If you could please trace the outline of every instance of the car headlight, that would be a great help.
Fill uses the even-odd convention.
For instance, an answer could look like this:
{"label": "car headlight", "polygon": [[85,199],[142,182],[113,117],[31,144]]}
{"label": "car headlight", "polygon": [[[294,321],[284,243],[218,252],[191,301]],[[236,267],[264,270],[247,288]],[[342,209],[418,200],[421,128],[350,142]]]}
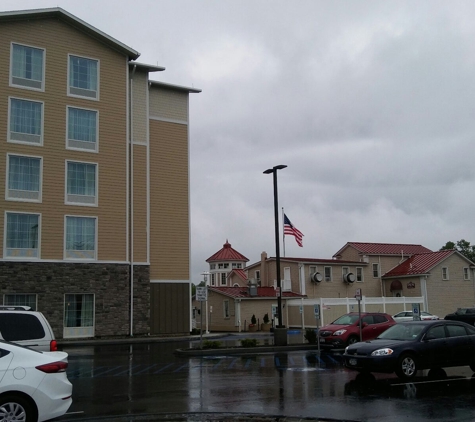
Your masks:
{"label": "car headlight", "polygon": [[341,329],[336,331],[332,334],[335,336],[339,336],[344,334],[347,330],[345,329]]}
{"label": "car headlight", "polygon": [[382,348],[384,349],[379,349],[372,352],[371,355],[372,356],[387,356],[392,354],[393,352],[394,351],[390,348]]}

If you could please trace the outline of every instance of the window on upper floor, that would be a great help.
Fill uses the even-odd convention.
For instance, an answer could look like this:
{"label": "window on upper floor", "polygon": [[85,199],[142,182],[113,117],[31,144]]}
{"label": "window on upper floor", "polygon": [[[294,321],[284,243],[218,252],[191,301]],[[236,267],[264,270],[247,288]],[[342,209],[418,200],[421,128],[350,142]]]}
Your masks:
{"label": "window on upper floor", "polygon": [[257,282],[260,282],[260,270],[256,270],[255,273],[255,278]]}
{"label": "window on upper floor", "polygon": [[13,43],[11,44],[11,58],[10,83],[12,86],[36,90],[44,90],[44,57],[45,53],[44,49]]}
{"label": "window on upper floor", "polygon": [[84,150],[94,152],[98,152],[98,112],[94,110],[74,108],[75,107],[68,107],[67,112],[67,148],[71,149]]}
{"label": "window on upper floor", "polygon": [[221,284],[222,286],[226,286],[227,282],[227,274],[225,273],[221,273]]}
{"label": "window on upper floor", "polygon": [[211,286],[215,286],[216,282],[216,275],[217,274],[213,273],[211,275]]}
{"label": "window on upper floor", "polygon": [[324,269],[324,277],[325,281],[330,282],[332,281],[332,267],[328,266],[325,266]]}
{"label": "window on upper floor", "polygon": [[7,182],[6,199],[11,200],[24,201],[41,202],[41,173],[42,161],[41,157],[22,156],[7,154]]}
{"label": "window on upper floor", "polygon": [[363,268],[361,267],[356,267],[356,281],[359,282],[363,282]]}
{"label": "window on upper floor", "polygon": [[6,220],[5,225],[6,230],[5,241],[4,257],[13,258],[39,258],[39,239],[40,231],[39,227],[40,221],[40,214],[6,212],[5,216]]}
{"label": "window on upper floor", "polygon": [[210,270],[212,270],[216,269],[216,264],[210,264]]}
{"label": "window on upper floor", "polygon": [[97,186],[98,181],[97,174],[97,164],[89,163],[66,161],[66,176],[67,180],[66,185],[66,204],[84,205],[88,205],[92,206],[97,205]]}
{"label": "window on upper floor", "polygon": [[240,263],[232,263],[232,268],[235,269],[240,269],[242,268],[242,264]]}
{"label": "window on upper floor", "polygon": [[41,102],[27,100],[15,98],[9,98],[9,116],[8,141],[10,142],[43,145],[43,103]]}
{"label": "window on upper floor", "polygon": [[379,278],[380,274],[379,263],[373,263],[372,265],[373,277],[375,278]]}
{"label": "window on upper floor", "polygon": [[99,99],[99,64],[98,60],[71,55],[69,57],[69,76],[68,93],[69,95],[92,99]]}
{"label": "window on upper floor", "polygon": [[442,270],[442,279],[445,280],[449,280],[449,274],[448,267],[443,267]]}
{"label": "window on upper floor", "polygon": [[97,218],[91,217],[65,216],[65,258],[74,259],[96,259],[96,246]]}
{"label": "window on upper floor", "polygon": [[470,280],[470,274],[469,269],[468,267],[464,267],[463,270],[464,276],[464,280]]}
{"label": "window on upper floor", "polygon": [[33,312],[37,310],[37,294],[5,294],[4,296],[3,305],[8,306],[26,306],[30,307]]}

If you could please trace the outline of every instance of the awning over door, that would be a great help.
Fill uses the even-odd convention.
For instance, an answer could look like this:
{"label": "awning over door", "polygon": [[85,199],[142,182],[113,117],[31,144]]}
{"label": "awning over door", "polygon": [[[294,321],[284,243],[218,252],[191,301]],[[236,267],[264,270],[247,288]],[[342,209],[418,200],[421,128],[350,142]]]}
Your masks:
{"label": "awning over door", "polygon": [[397,280],[393,280],[391,283],[390,287],[390,291],[392,292],[394,291],[401,290],[403,289],[401,281]]}

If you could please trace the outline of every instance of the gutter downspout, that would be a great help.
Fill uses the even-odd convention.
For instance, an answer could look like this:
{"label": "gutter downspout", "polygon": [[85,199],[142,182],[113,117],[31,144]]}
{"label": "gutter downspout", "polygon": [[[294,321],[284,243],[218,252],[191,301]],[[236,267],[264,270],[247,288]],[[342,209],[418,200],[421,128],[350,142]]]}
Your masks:
{"label": "gutter downspout", "polygon": [[133,314],[134,308],[133,304],[134,296],[134,167],[133,130],[133,78],[137,67],[135,64],[130,78],[130,106],[129,110],[130,114],[130,135],[129,139],[130,145],[129,144],[130,152],[130,187],[131,185],[130,194],[130,216],[131,220],[130,227],[131,225],[130,242],[130,337],[133,337],[133,320],[134,322]]}

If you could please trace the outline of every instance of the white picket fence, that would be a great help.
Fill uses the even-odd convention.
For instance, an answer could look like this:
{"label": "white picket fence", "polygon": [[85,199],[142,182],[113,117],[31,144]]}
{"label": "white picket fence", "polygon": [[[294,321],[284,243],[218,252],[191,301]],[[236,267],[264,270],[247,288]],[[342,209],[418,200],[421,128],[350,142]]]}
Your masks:
{"label": "white picket fence", "polygon": [[[286,307],[286,318],[289,326],[305,329],[324,325],[329,323],[344,313],[353,312],[358,312],[358,301],[354,298],[329,298],[307,299],[290,299],[285,301]],[[360,302],[361,312],[369,311],[373,312],[377,311],[392,314],[401,311],[412,310],[413,304],[420,303],[420,309],[424,310],[424,297],[369,297],[363,296]],[[320,306],[320,318],[316,319],[314,315],[315,304]],[[290,308],[299,307],[298,314]],[[300,322],[298,316],[295,315],[300,315]]]}

